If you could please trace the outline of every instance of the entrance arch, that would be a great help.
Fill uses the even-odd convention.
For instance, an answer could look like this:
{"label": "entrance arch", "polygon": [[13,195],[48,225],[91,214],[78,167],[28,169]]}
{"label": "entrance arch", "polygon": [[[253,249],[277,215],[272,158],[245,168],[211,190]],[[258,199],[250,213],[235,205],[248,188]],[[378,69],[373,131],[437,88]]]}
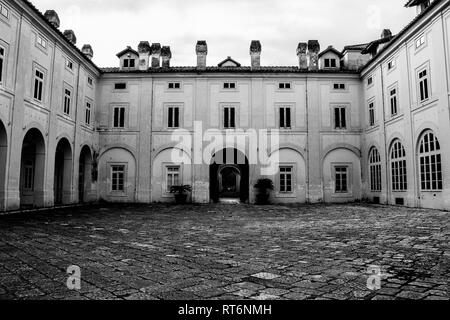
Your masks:
{"label": "entrance arch", "polygon": [[240,199],[241,202],[247,202],[249,198],[249,163],[247,158],[240,150],[229,148],[220,151],[213,155],[210,167],[210,197],[212,201],[217,202],[221,199],[233,198]]}
{"label": "entrance arch", "polygon": [[27,133],[24,138],[22,147],[21,160],[20,189],[21,207],[40,207],[44,206],[44,189],[45,167],[45,158],[46,154],[44,137],[38,129],[32,128]]}
{"label": "entrance arch", "polygon": [[0,211],[3,211],[5,208],[5,199],[6,179],[6,175],[7,155],[7,135],[6,130],[1,120],[0,122]]}
{"label": "entrance arch", "polygon": [[84,146],[81,151],[80,155],[79,164],[79,172],[78,189],[79,203],[90,202],[89,196],[90,197],[91,188],[92,180],[92,160],[93,160],[91,151],[88,146]]}
{"label": "entrance arch", "polygon": [[58,143],[56,148],[55,157],[54,189],[54,201],[55,205],[67,204],[71,203],[72,179],[72,150],[71,146],[69,142],[66,138],[62,138]]}

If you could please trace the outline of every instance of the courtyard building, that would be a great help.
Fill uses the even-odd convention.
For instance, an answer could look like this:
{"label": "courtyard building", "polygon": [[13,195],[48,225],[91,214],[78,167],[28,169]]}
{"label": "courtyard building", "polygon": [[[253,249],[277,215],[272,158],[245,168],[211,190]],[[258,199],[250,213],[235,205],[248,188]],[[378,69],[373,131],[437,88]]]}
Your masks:
{"label": "courtyard building", "polygon": [[450,210],[450,146],[445,137],[450,136],[450,1],[410,0],[405,7],[417,9],[417,17],[397,35],[384,29],[379,39],[362,44],[348,45],[341,51],[329,45],[322,51],[319,41],[303,39],[292,50],[298,57],[298,64],[290,67],[262,66],[263,45],[256,40],[250,42],[248,67],[229,56],[214,65],[208,64],[208,45],[206,40],[199,40],[192,51],[198,56],[196,66],[171,66],[172,49],[157,42],[142,41],[135,47],[119,48],[117,67],[101,68],[92,63],[94,52],[91,44],[79,48],[74,30],[60,30],[59,16],[51,9],[43,14],[27,0],[0,0],[0,211],[48,207],[100,201],[135,203],[174,202],[171,186],[192,185],[191,202],[208,203],[230,198],[249,203],[255,202],[254,186],[258,179],[269,177],[275,186],[271,201],[275,203],[335,203],[365,200],[377,203]]}

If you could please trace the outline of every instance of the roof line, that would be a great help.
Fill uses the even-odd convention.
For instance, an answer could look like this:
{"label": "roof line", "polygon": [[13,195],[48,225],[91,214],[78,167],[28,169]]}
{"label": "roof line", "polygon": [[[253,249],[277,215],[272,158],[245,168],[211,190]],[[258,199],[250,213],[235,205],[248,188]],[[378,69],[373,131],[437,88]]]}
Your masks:
{"label": "roof line", "polygon": [[27,6],[41,18],[47,26],[48,26],[60,36],[66,43],[67,44],[74,49],[81,55],[84,60],[90,64],[100,73],[102,72],[100,68],[90,59],[74,44],[57,28],[46,19],[42,12],[38,9],[28,0],[22,0],[25,5]]}

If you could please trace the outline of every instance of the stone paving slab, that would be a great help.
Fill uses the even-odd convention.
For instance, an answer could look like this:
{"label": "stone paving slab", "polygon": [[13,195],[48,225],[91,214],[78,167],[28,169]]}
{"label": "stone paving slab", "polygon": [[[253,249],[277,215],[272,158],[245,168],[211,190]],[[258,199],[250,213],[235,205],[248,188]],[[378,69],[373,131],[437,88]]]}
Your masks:
{"label": "stone paving slab", "polygon": [[[176,300],[193,299],[306,300],[385,300],[402,299],[449,300],[450,259],[450,212],[359,204],[341,205],[291,205],[287,206],[207,205],[172,206],[168,205],[121,205],[69,208],[0,217],[0,299],[101,299],[152,300],[165,299]],[[69,266],[79,266],[81,271],[81,290],[68,290],[66,283],[69,276],[66,271]],[[381,272],[380,288],[368,288],[369,267],[379,267]]]}

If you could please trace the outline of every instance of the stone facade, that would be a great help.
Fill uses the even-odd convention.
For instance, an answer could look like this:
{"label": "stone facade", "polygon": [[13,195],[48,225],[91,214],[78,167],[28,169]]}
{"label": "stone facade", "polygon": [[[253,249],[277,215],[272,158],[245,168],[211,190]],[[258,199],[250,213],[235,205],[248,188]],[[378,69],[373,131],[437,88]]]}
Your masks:
{"label": "stone facade", "polygon": [[[182,184],[194,186],[190,201],[207,204],[218,197],[240,196],[242,201],[255,202],[254,184],[262,177],[270,177],[276,186],[271,199],[274,203],[348,202],[366,199],[377,202],[410,206],[450,209],[450,147],[443,138],[450,133],[449,94],[450,90],[449,48],[450,42],[450,10],[448,2],[436,0],[421,12],[416,21],[394,37],[384,30],[381,39],[366,44],[347,46],[341,53],[330,46],[321,52],[318,40],[303,41],[296,47],[300,65],[292,67],[265,67],[262,63],[263,44],[252,40],[248,68],[230,57],[216,67],[207,66],[208,42],[200,41],[196,44],[197,67],[171,67],[172,48],[143,40],[135,51],[131,46],[118,53],[119,67],[99,69],[91,60],[95,51],[88,44],[77,50],[75,33],[58,31],[59,19],[55,12],[47,11],[45,19],[27,0],[0,2],[8,13],[0,17],[0,47],[2,51],[2,71],[0,87],[0,211],[95,201],[152,203],[173,201],[169,186]],[[250,141],[253,130],[258,133],[264,130],[279,130],[279,141],[275,146],[253,145]],[[266,152],[268,159],[278,159],[276,172],[264,173],[263,166],[251,158],[254,149]],[[227,133],[245,137],[209,151],[208,135],[212,132],[224,138]],[[246,161],[220,164],[214,163],[221,151],[232,149]],[[194,142],[180,147],[176,135],[189,136]]]}

